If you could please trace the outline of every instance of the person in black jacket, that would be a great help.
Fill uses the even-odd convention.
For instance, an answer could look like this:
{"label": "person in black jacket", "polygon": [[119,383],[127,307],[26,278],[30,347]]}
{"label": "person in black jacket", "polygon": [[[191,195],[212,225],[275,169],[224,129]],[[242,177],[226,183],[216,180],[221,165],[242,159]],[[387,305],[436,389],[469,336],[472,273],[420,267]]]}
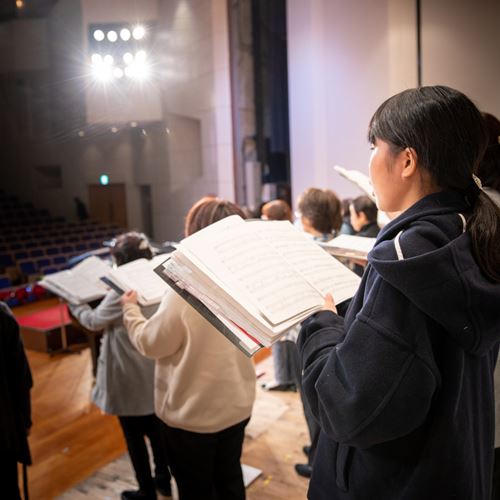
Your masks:
{"label": "person in black jacket", "polygon": [[354,234],[358,236],[369,237],[376,237],[380,230],[377,221],[378,210],[376,205],[367,195],[356,197],[351,203],[349,207],[351,224],[354,230]]}
{"label": "person in black jacket", "polygon": [[[349,205],[350,215],[350,220],[356,236],[374,238],[378,235],[380,228],[377,222],[378,210],[376,205],[367,195],[356,197]],[[366,263],[362,262],[354,261],[352,268],[353,271],[361,277],[363,274]]]}
{"label": "person in black jacket", "polygon": [[344,317],[339,315],[331,296],[326,296],[325,309],[309,318],[302,327],[298,342],[304,371],[303,382],[305,395],[321,428],[308,495],[310,499],[350,499],[417,500],[426,499],[482,500],[490,498],[493,460],[494,404],[492,376],[500,338],[500,211],[472,171],[484,153],[486,141],[483,119],[474,104],[462,93],[441,85],[407,90],[383,102],[370,121],[369,137],[373,150],[370,160],[370,173],[379,210],[402,213],[383,228],[371,253],[359,288]]}
{"label": "person in black jacket", "polygon": [[1,494],[2,498],[15,500],[20,498],[18,483],[17,463],[31,466],[31,457],[27,438],[31,424],[30,390],[32,386],[32,378],[30,369],[19,333],[19,327],[8,306],[0,301],[0,460]]}
{"label": "person in black jacket", "polygon": [[[500,121],[494,116],[488,113],[482,113],[485,122],[488,134],[488,146],[484,156],[476,168],[475,173],[481,180],[483,188],[496,203],[500,208]],[[495,443],[492,494],[492,500],[500,500],[500,365],[497,359],[494,375],[495,395]]]}

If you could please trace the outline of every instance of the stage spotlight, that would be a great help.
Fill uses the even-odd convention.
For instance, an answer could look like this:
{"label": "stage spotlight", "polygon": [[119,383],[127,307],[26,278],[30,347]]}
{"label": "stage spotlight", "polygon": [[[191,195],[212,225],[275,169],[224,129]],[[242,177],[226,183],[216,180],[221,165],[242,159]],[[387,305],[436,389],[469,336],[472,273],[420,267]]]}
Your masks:
{"label": "stage spotlight", "polygon": [[135,68],[134,73],[134,77],[138,80],[145,80],[149,78],[150,74],[150,67],[145,64],[134,64]]}
{"label": "stage spotlight", "polygon": [[104,56],[104,63],[108,65],[112,65],[114,60],[113,56],[109,54],[108,54]]}
{"label": "stage spotlight", "polygon": [[145,35],[145,28],[142,26],[136,26],[133,30],[132,34],[133,38],[137,40],[141,40]]}
{"label": "stage spotlight", "polygon": [[122,69],[118,67],[117,67],[113,69],[113,74],[115,78],[119,79],[123,77],[124,73]]}
{"label": "stage spotlight", "polygon": [[116,42],[118,36],[116,32],[117,31],[111,30],[107,33],[107,39],[111,42]]}
{"label": "stage spotlight", "polygon": [[131,79],[140,80],[146,80],[150,75],[150,67],[143,63],[138,63],[136,62],[127,66],[125,69],[125,75]]}
{"label": "stage spotlight", "polygon": [[101,54],[95,53],[93,55],[92,53],[91,59],[92,63],[97,65],[103,62]]}
{"label": "stage spotlight", "polygon": [[142,63],[146,60],[146,53],[144,50],[140,50],[136,53],[135,57],[135,61]]}
{"label": "stage spotlight", "polygon": [[100,41],[104,40],[105,36],[104,32],[101,30],[99,29],[94,31],[93,36],[96,41]]}
{"label": "stage spotlight", "polygon": [[120,32],[120,36],[123,41],[127,41],[130,39],[131,35],[130,30],[126,28],[123,28]]}
{"label": "stage spotlight", "polygon": [[133,55],[129,52],[128,52],[124,54],[123,57],[124,62],[128,65],[133,63],[134,59]]}
{"label": "stage spotlight", "polygon": [[112,67],[108,65],[101,63],[100,64],[94,65],[92,69],[92,72],[95,79],[101,82],[106,82],[112,79]]}

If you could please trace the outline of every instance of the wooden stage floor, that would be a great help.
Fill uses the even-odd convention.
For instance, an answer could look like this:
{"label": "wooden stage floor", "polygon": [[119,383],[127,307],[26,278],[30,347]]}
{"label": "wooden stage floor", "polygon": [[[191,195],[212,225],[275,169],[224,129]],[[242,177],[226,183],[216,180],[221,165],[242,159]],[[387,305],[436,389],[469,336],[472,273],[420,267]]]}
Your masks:
{"label": "wooden stage floor", "polygon": [[[82,481],[107,464],[122,455],[126,450],[117,419],[103,414],[89,401],[92,382],[90,353],[87,347],[78,354],[60,354],[52,355],[31,351],[27,351],[34,379],[34,387],[32,393],[32,408],[33,426],[30,436],[33,464],[28,470],[30,497],[35,500],[51,500]],[[263,470],[263,474],[247,488],[247,500],[300,500],[306,498],[307,480],[296,475],[292,464],[305,461],[301,449],[308,440],[306,427],[298,394],[291,392],[272,392],[272,399],[258,387],[257,403],[254,412],[256,425],[264,428],[254,436],[245,438],[242,462]],[[269,419],[266,414],[266,404],[261,403],[266,400],[282,402],[287,408],[276,420]],[[257,370],[265,371],[262,381],[272,379],[272,363],[270,357],[257,364]]]}

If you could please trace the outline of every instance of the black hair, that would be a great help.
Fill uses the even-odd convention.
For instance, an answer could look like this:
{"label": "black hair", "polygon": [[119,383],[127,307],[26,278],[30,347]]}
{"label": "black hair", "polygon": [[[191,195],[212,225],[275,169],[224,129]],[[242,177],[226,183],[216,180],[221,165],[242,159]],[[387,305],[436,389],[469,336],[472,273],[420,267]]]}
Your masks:
{"label": "black hair", "polygon": [[483,185],[500,192],[500,121],[494,116],[488,113],[482,113],[488,133],[488,146],[482,159],[476,169],[476,174],[481,180]]}
{"label": "black hair", "polygon": [[353,200],[351,199],[353,198],[345,198],[341,200],[341,209],[342,217],[349,217],[349,212],[350,206]]}
{"label": "black hair", "polygon": [[409,147],[416,151],[418,166],[426,170],[441,190],[459,191],[464,194],[471,208],[468,219],[467,230],[471,238],[473,254],[483,273],[495,282],[500,282],[500,210],[488,196],[480,190],[472,175],[484,154],[487,144],[487,138],[484,121],[479,111],[469,98],[457,90],[444,86],[430,86],[406,90],[386,100],[377,110],[370,121],[368,139],[372,143],[379,139],[389,143],[394,154]]}
{"label": "black hair", "polygon": [[351,201],[351,204],[356,214],[364,213],[369,223],[377,221],[378,209],[375,203],[367,196],[363,195],[358,197]]}
{"label": "black hair", "polygon": [[148,239],[146,235],[135,231],[131,231],[117,236],[110,252],[117,265],[121,265],[132,261],[141,258],[151,259],[153,256],[153,252]]}

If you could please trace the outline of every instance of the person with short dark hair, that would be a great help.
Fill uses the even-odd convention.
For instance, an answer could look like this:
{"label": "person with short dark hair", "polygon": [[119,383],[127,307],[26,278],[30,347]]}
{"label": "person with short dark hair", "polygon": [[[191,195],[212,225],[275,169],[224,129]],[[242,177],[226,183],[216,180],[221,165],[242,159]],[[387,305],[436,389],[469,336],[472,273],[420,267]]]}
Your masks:
{"label": "person with short dark hair", "polygon": [[[136,292],[126,293],[122,300],[125,323],[130,339],[139,352],[156,362],[155,396],[157,413],[165,424],[166,437],[171,455],[171,468],[182,500],[216,499],[241,500],[246,497],[240,460],[245,428],[250,418],[255,396],[256,377],[252,361],[218,331],[193,307],[172,289],[168,289],[157,311],[148,321],[138,308]],[[244,216],[240,208],[232,202],[212,197],[205,197],[194,204],[187,214],[184,234],[188,236],[219,220],[232,215]]]}
{"label": "person with short dark hair", "polygon": [[322,241],[327,241],[333,237],[340,229],[342,222],[341,209],[341,205],[340,201],[334,192],[328,189],[322,189],[311,187],[301,194],[298,201],[298,208],[300,215],[302,226],[305,232],[309,233],[316,239]]}
{"label": "person with short dark hair", "polygon": [[[380,228],[377,222],[378,209],[375,203],[367,196],[360,196],[353,200],[350,205],[350,216],[351,224],[354,230],[354,235],[364,237],[374,238],[378,235]],[[367,262],[355,260],[349,264],[351,268],[357,275],[362,276]]]}
{"label": "person with short dark hair", "polygon": [[372,237],[376,237],[380,230],[377,221],[378,210],[376,204],[367,196],[359,196],[352,201],[350,205],[350,216],[351,224],[354,229],[357,236]]}
{"label": "person with short dark hair", "polygon": [[280,199],[276,199],[268,202],[263,205],[261,211],[261,218],[265,220],[279,220],[292,222],[293,218],[292,211],[290,205],[285,201]]}
{"label": "person with short dark hair", "polygon": [[[335,193],[328,189],[320,189],[312,187],[307,189],[299,196],[298,207],[303,231],[310,237],[316,241],[326,242],[333,238],[338,232],[342,226],[341,202]],[[303,450],[307,457],[307,463],[298,463],[294,465],[295,471],[301,476],[309,478],[312,473],[315,457],[316,447],[319,439],[320,429],[309,404],[304,395],[298,351],[295,344],[296,362],[291,364],[296,370],[295,378],[301,397],[305,417],[310,437],[310,446],[304,446]],[[295,330],[294,341],[296,342],[298,332]]]}
{"label": "person with short dark hair", "polygon": [[493,458],[494,418],[493,374],[500,338],[500,210],[473,172],[487,145],[484,122],[475,105],[462,93],[443,85],[405,90],[382,103],[369,122],[369,138],[372,148],[369,170],[379,211],[402,212],[382,229],[368,258],[368,265],[359,288],[344,314],[327,294],[324,309],[304,321],[298,341],[303,366],[305,395],[321,428],[308,494],[309,500],[434,499],[483,500],[491,498]]}
{"label": "person with short dark hair", "polygon": [[[126,490],[121,493],[122,500],[152,500],[157,498],[156,490],[168,497],[171,493],[171,477],[168,465],[168,451],[165,445],[162,423],[155,414],[154,401],[154,363],[140,355],[131,343],[125,331],[120,295],[111,289],[98,306],[93,309],[87,304],[69,306],[72,314],[87,330],[94,331],[104,330],[97,366],[96,382],[92,392],[93,402],[104,412],[118,417],[125,439],[136,478],[139,486],[139,490]],[[148,238],[142,233],[134,231],[118,235],[110,251],[116,265],[121,265],[141,258],[152,259],[153,253]],[[145,441],[146,436],[149,440],[154,458],[155,472],[154,479],[151,472],[149,453]],[[156,309],[156,305],[145,308],[143,312],[148,317],[152,315]]]}
{"label": "person with short dark hair", "polygon": [[[21,499],[18,484],[18,463],[23,464],[24,476],[26,473],[26,466],[31,465],[31,456],[28,441],[28,434],[32,425],[30,392],[33,384],[31,372],[20,335],[18,324],[8,306],[0,300],[0,445],[0,468],[2,480],[1,485],[2,498],[16,500]],[[25,475],[24,480],[24,498],[27,498],[27,479]]]}

